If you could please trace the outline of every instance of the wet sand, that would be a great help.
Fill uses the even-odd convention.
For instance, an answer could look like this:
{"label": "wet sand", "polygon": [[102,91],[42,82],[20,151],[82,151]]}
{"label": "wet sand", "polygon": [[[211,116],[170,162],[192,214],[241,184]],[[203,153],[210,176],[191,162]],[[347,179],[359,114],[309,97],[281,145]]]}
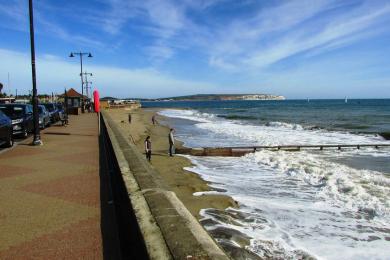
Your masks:
{"label": "wet sand", "polygon": [[[151,164],[175,193],[193,215],[198,219],[200,218],[199,211],[202,209],[213,208],[222,210],[228,208],[237,206],[233,199],[227,196],[219,195],[210,195],[194,196],[192,193],[211,190],[206,181],[202,180],[197,174],[184,170],[183,167],[191,166],[191,162],[186,158],[179,156],[170,157],[168,153],[169,146],[168,141],[169,127],[162,125],[158,122],[163,120],[162,116],[155,114],[159,109],[140,109],[134,110],[114,109],[108,111],[113,120],[118,124],[120,128],[130,141],[134,142],[140,151],[144,154],[144,141],[147,135],[151,135],[152,149],[152,157]],[[156,115],[157,124],[153,126],[151,118]],[[175,146],[179,148],[182,144],[175,139]],[[129,125],[128,118],[129,112],[132,117],[132,121]]]}

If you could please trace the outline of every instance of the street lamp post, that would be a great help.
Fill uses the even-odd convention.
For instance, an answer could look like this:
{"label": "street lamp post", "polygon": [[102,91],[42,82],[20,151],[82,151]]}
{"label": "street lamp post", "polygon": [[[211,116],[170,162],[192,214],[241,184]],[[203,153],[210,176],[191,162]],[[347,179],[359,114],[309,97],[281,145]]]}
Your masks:
{"label": "street lamp post", "polygon": [[65,87],[64,96],[64,116],[65,122],[64,122],[66,126],[68,123],[68,100],[67,91]]}
{"label": "street lamp post", "polygon": [[91,53],[81,52],[71,52],[69,56],[70,57],[72,58],[76,56],[74,55],[78,55],[80,58],[80,64],[81,68],[80,72],[81,82],[82,95],[81,102],[82,113],[84,113],[85,112],[84,107],[84,89],[83,72],[83,64],[82,59],[83,55],[88,55],[87,57],[91,58],[93,57]]}
{"label": "street lamp post", "polygon": [[68,109],[68,102],[67,91],[65,87],[64,94],[64,105],[65,115],[67,113]]}
{"label": "street lamp post", "polygon": [[86,82],[86,88],[85,86],[86,90],[86,94],[89,99],[91,99],[90,96],[91,86],[90,85],[94,82],[90,81],[86,81],[85,84]]}
{"label": "street lamp post", "polygon": [[85,83],[84,81],[85,85],[86,93],[87,98],[89,98],[89,83],[93,83],[90,81],[88,81],[88,76],[93,76],[93,74],[91,73],[86,72],[82,73],[85,75]]}
{"label": "street lamp post", "polygon": [[36,80],[35,56],[34,32],[33,15],[33,5],[32,0],[29,0],[29,12],[30,28],[30,32],[31,54],[32,76],[33,92],[33,96],[32,100],[33,106],[33,114],[34,128],[34,132],[33,145],[42,145],[42,142],[40,136],[39,122],[38,101],[37,95]]}

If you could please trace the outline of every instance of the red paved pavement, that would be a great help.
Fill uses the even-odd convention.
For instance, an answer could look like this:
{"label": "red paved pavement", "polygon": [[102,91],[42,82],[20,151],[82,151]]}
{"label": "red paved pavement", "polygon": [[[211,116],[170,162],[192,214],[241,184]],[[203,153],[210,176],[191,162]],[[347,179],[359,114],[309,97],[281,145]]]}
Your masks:
{"label": "red paved pavement", "polygon": [[96,114],[85,114],[78,116],[70,117],[70,125],[66,127],[52,126],[42,132],[43,146],[36,147],[25,144],[21,144],[10,150],[0,154],[0,259],[102,259],[102,242],[100,224],[100,194],[99,171],[99,153]]}

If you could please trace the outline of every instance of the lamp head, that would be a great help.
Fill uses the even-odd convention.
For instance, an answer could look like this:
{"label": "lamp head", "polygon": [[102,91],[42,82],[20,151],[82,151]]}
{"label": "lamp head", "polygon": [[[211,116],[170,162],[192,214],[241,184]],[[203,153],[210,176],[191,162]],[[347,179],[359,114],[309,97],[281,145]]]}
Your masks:
{"label": "lamp head", "polygon": [[93,57],[91,53],[89,53],[88,57],[92,58]]}
{"label": "lamp head", "polygon": [[74,57],[74,55],[72,51],[69,56],[70,57],[72,57],[70,58]]}

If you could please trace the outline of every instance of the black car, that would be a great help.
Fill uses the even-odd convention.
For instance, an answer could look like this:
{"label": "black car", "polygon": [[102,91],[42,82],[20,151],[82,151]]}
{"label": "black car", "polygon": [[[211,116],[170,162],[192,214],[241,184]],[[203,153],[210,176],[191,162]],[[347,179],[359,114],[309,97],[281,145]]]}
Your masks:
{"label": "black car", "polygon": [[7,147],[9,147],[13,146],[13,133],[12,120],[9,118],[0,110],[0,145]]}
{"label": "black car", "polygon": [[13,135],[20,135],[24,137],[27,137],[28,133],[32,132],[33,130],[33,110],[31,105],[27,104],[0,104],[0,110],[12,120],[13,130]]}
{"label": "black car", "polygon": [[50,115],[51,123],[55,123],[60,120],[59,112],[57,107],[55,103],[45,103],[41,105],[44,105],[48,111]]}

